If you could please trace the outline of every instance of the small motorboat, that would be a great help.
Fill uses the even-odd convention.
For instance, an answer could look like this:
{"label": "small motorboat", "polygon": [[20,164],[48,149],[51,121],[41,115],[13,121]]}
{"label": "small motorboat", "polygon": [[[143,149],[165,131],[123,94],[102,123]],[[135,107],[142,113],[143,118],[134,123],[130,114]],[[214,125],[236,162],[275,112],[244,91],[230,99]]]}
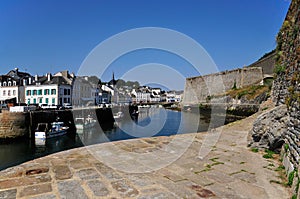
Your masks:
{"label": "small motorboat", "polygon": [[123,112],[119,111],[121,112],[117,112],[117,113],[113,115],[114,120],[117,121],[115,120],[119,120],[124,116]]}
{"label": "small motorboat", "polygon": [[45,144],[47,138],[48,139],[54,137],[61,136],[66,134],[69,128],[69,127],[64,125],[64,122],[53,122],[52,124],[51,122],[51,127],[50,129],[48,123],[39,123],[35,132],[35,139],[36,145],[41,145]]}
{"label": "small motorboat", "polygon": [[91,128],[95,126],[97,122],[97,120],[92,117],[89,114],[87,118],[75,118],[75,126],[77,130],[86,129]]}

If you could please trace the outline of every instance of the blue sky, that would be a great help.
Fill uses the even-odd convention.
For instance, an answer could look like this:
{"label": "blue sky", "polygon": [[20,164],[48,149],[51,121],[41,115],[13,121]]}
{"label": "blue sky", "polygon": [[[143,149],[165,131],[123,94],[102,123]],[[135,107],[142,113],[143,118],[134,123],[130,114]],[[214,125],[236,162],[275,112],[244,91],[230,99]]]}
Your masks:
{"label": "blue sky", "polygon": [[[275,39],[287,12],[290,2],[286,0],[194,0],[187,1],[167,0],[155,0],[149,1],[143,0],[121,1],[109,0],[105,1],[95,0],[2,0],[0,4],[0,65],[2,74],[16,67],[22,70],[26,70],[34,75],[60,71],[66,69],[76,73],[87,55],[100,43],[114,35],[133,28],[150,27],[159,27],[171,29],[182,33],[190,37],[202,45],[212,58],[220,71],[241,67],[251,64],[265,53],[275,48],[276,44]],[[130,53],[121,57],[110,66],[102,77],[105,82],[110,79],[113,70],[116,77],[120,77],[134,66],[153,62],[167,65],[177,70],[186,77],[198,75],[186,61],[174,55],[165,52],[154,50],[147,50],[143,51]],[[176,89],[184,88],[181,81],[176,85],[172,85]],[[139,78],[143,78],[143,74],[139,74]],[[166,78],[173,78],[166,74]]]}

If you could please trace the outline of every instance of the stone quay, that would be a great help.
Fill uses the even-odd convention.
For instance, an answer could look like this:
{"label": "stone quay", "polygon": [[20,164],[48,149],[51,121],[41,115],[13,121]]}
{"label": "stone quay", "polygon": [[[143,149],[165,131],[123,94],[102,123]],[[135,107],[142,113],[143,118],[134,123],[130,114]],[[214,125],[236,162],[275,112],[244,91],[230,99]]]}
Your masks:
{"label": "stone quay", "polygon": [[[135,139],[99,144],[70,150],[54,154],[27,162],[0,172],[0,199],[25,198],[45,199],[66,198],[174,198],[261,198],[279,199],[291,197],[290,189],[276,182],[280,181],[276,169],[281,163],[276,159],[264,159],[261,152],[256,153],[247,148],[247,138],[253,122],[259,113],[247,118],[215,129],[211,132]],[[172,159],[178,152],[182,152],[177,158]],[[206,138],[213,138],[217,135],[211,143]],[[200,159],[199,155],[204,154]]]}

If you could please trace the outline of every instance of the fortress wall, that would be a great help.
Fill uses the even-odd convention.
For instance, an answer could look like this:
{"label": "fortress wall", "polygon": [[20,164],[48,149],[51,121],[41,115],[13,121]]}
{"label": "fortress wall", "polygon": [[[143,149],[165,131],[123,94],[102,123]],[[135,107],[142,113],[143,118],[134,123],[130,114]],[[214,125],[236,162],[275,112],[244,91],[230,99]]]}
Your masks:
{"label": "fortress wall", "polygon": [[186,80],[183,101],[184,104],[197,104],[206,102],[206,99],[210,96],[218,95],[222,94],[231,89],[235,86],[238,88],[261,83],[263,79],[263,75],[261,67],[252,67],[250,68],[245,68],[222,72],[203,76],[188,78]]}
{"label": "fortress wall", "polygon": [[266,57],[261,60],[258,61],[250,65],[249,67],[261,67],[263,72],[263,74],[268,75],[273,75],[274,71],[274,68],[276,60],[276,52],[273,53]]}

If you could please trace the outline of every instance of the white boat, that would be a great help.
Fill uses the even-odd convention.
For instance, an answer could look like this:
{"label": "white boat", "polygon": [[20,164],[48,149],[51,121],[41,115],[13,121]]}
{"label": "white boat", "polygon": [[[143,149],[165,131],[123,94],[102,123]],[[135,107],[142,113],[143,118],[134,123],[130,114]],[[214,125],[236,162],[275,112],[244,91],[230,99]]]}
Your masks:
{"label": "white boat", "polygon": [[49,128],[48,123],[39,123],[35,132],[35,141],[36,145],[41,145],[45,144],[46,140],[50,138],[59,136],[64,135],[66,134],[69,128],[70,127],[64,126],[64,122],[54,122],[52,123],[51,124],[51,128]]}
{"label": "white boat", "polygon": [[113,117],[115,120],[119,120],[124,116],[123,112],[119,111],[121,112],[117,112],[117,113],[113,115]]}
{"label": "white boat", "polygon": [[97,122],[97,120],[93,118],[92,118],[89,114],[87,118],[75,118],[75,126],[77,130],[80,129],[86,129],[94,127]]}
{"label": "white boat", "polygon": [[139,105],[138,108],[150,108],[152,106],[148,105]]}

